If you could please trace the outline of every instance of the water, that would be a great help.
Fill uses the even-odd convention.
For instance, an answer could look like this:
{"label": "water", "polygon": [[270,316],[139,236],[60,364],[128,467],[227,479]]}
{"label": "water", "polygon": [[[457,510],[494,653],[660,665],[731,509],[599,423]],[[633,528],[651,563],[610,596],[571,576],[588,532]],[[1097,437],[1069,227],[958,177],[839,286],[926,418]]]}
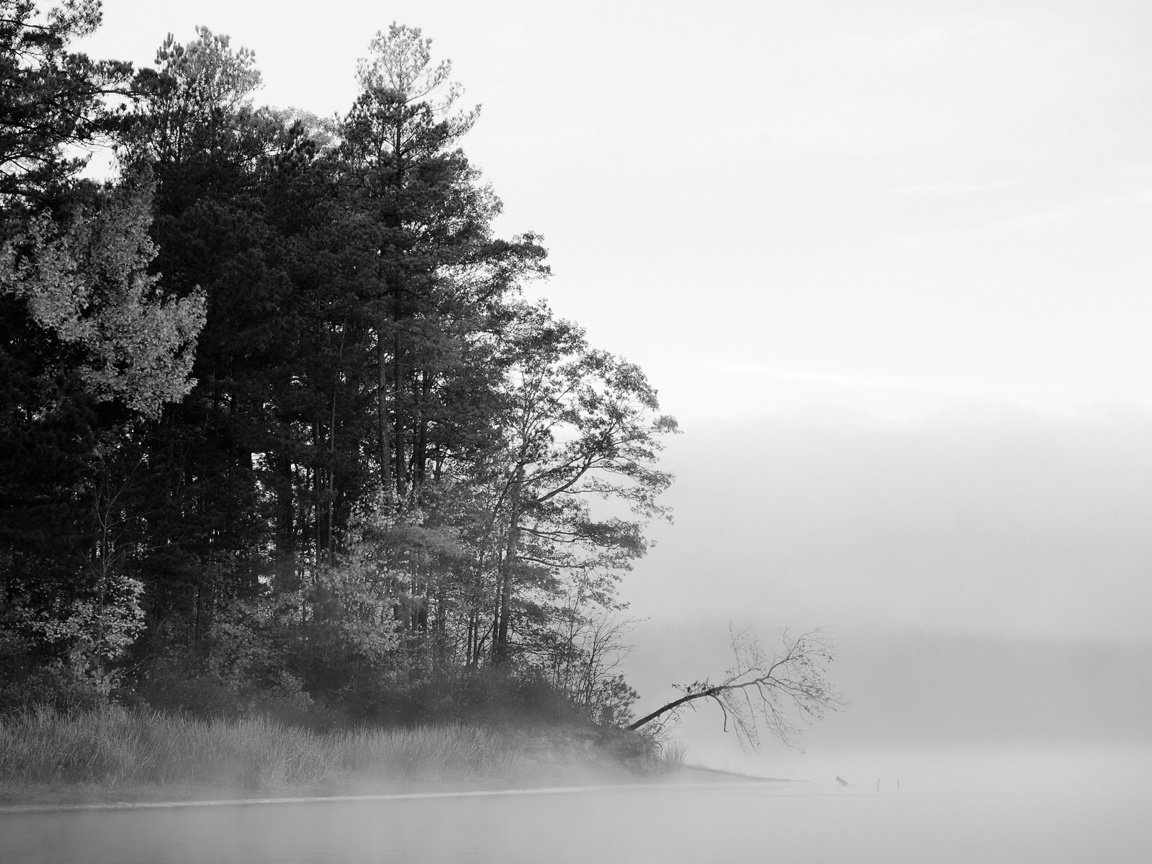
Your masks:
{"label": "water", "polygon": [[[841,787],[832,777],[804,783],[720,784],[494,796],[155,810],[0,814],[0,862],[82,862],[190,864],[197,862],[412,862],[708,862],[883,862],[887,864],[1030,862],[1147,862],[1152,845],[1150,777],[1152,752],[1135,750],[971,750],[837,754],[836,763],[852,785]],[[887,776],[870,776],[880,764],[900,769]]]}

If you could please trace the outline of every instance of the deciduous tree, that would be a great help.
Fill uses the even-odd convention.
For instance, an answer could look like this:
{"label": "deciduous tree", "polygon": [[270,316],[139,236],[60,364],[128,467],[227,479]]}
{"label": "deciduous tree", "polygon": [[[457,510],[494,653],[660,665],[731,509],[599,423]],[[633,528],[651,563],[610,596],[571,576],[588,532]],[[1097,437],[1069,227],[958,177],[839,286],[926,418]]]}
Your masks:
{"label": "deciduous tree", "polygon": [[[678,430],[674,418],[660,414],[657,395],[639,367],[611,354],[590,348],[580,327],[553,318],[545,306],[528,307],[506,337],[516,356],[507,371],[503,422],[504,444],[496,460],[499,472],[492,520],[500,534],[498,588],[493,628],[493,657],[498,663],[508,658],[517,589],[533,571],[546,577],[567,572],[609,571],[619,573],[647,549],[642,533],[646,519],[668,515],[657,499],[671,482],[671,476],[655,467],[663,436]],[[638,519],[594,518],[589,502],[596,498],[624,502]]]}

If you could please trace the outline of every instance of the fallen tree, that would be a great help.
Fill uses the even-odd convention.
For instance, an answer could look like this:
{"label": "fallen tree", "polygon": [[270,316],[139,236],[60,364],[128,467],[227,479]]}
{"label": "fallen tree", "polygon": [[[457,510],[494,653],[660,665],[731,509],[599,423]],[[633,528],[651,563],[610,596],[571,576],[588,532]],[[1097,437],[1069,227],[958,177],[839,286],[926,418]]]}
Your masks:
{"label": "fallen tree", "polygon": [[826,674],[826,667],[833,659],[831,646],[820,630],[807,631],[796,638],[783,631],[781,650],[770,655],[762,649],[754,633],[749,628],[731,632],[731,644],[736,663],[716,683],[707,678],[685,685],[675,685],[683,694],[626,727],[634,732],[660,719],[662,725],[673,720],[684,706],[694,708],[697,700],[710,699],[721,708],[725,732],[732,726],[743,747],[759,747],[761,725],[787,745],[792,747],[800,729],[793,717],[808,725],[843,705]]}

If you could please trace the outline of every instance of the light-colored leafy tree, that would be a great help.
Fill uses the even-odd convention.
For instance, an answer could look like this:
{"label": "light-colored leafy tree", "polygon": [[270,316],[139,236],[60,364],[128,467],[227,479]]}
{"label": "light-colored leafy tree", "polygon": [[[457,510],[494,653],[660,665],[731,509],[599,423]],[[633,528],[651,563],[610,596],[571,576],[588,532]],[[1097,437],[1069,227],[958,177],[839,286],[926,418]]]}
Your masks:
{"label": "light-colored leafy tree", "polygon": [[151,193],[148,183],[136,180],[110,189],[93,209],[83,209],[62,226],[45,213],[32,217],[22,232],[0,244],[0,292],[22,301],[33,322],[47,334],[74,350],[73,368],[59,371],[77,375],[97,401],[118,400],[142,416],[155,417],[165,403],[179,401],[196,383],[190,377],[196,337],[205,321],[204,297],[198,292],[182,298],[166,296],[159,276],[146,272],[157,251],[149,236]]}

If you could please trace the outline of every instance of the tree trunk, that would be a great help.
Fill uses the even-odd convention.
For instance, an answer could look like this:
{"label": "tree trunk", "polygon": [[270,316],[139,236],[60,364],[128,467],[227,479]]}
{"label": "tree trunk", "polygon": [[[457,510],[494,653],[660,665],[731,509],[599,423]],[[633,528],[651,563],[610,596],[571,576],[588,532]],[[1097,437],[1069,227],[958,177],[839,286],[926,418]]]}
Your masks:
{"label": "tree trunk", "polygon": [[523,465],[518,465],[512,481],[509,502],[510,511],[505,553],[500,569],[500,592],[495,637],[493,644],[493,661],[496,666],[502,664],[508,660],[509,634],[515,565],[519,541],[519,521],[521,514],[521,498],[524,473]]}
{"label": "tree trunk", "polygon": [[293,473],[291,461],[285,454],[279,454],[276,458],[276,471],[278,479],[276,497],[277,501],[276,522],[276,567],[274,587],[276,591],[291,591],[298,587],[296,568],[295,525],[295,511],[293,495]]}
{"label": "tree trunk", "polygon": [[414,382],[413,387],[416,397],[413,451],[413,462],[414,484],[417,488],[423,485],[426,478],[426,473],[428,457],[427,452],[427,437],[429,422],[426,410],[431,390],[430,375],[424,370],[419,373],[419,384]]}
{"label": "tree trunk", "polygon": [[[400,353],[402,348],[398,326],[394,340],[393,375],[394,409],[395,414],[393,440],[395,455],[395,463],[394,474],[398,499],[403,500],[407,492],[407,465],[403,402],[404,404],[403,376]],[[401,312],[400,307],[399,292],[396,292],[394,320],[398,322]]]}
{"label": "tree trunk", "polygon": [[387,386],[387,363],[382,332],[377,332],[377,415],[378,453],[381,475],[381,488],[389,497],[393,492],[393,485],[388,423],[385,395]]}
{"label": "tree trunk", "polygon": [[696,692],[690,693],[664,705],[656,710],[634,722],[626,728],[630,731],[636,731],[656,718],[689,702],[697,699],[716,696],[725,688],[719,686]]}

